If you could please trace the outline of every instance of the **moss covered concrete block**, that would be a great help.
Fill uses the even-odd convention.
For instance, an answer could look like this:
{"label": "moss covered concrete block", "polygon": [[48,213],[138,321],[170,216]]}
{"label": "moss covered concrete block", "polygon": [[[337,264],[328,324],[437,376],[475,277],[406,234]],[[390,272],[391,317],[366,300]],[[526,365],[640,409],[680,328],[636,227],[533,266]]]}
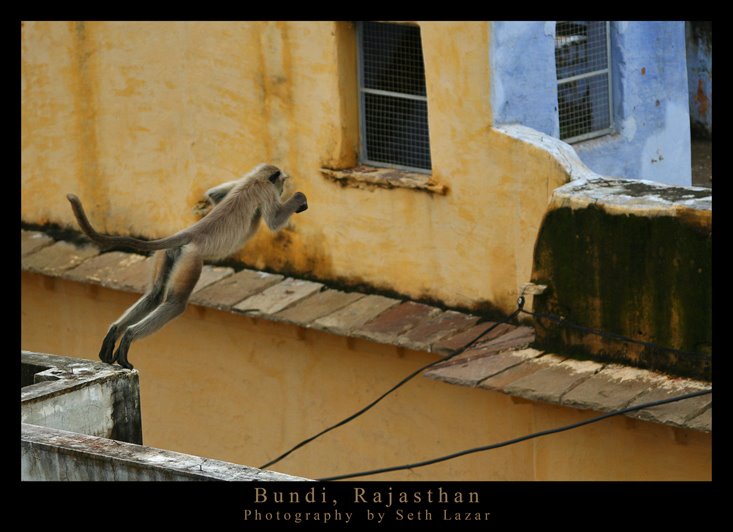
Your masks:
{"label": "moss covered concrete block", "polygon": [[712,205],[710,189],[671,187],[640,181],[597,179],[570,183],[555,192],[541,227],[535,247],[532,281],[549,287],[534,300],[534,311],[562,316],[568,322],[639,340],[635,343],[600,336],[589,331],[560,324],[549,319],[535,318],[537,344],[546,349],[576,357],[618,362],[680,375],[709,379],[711,370],[712,336]]}

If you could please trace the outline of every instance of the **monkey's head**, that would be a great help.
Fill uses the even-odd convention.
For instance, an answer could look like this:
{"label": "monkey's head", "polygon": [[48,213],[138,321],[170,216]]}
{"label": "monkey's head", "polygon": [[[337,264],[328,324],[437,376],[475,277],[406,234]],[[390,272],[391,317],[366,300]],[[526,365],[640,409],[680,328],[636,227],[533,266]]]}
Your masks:
{"label": "monkey's head", "polygon": [[268,179],[276,188],[279,194],[282,194],[284,189],[285,183],[289,178],[289,176],[280,170],[275,167],[270,167],[272,172],[268,174]]}
{"label": "monkey's head", "polygon": [[275,186],[279,194],[282,194],[285,183],[289,178],[287,174],[283,172],[277,167],[273,165],[264,163],[257,166],[252,172],[253,176],[255,180],[266,179]]}
{"label": "monkey's head", "polygon": [[[268,181],[276,187],[278,194],[282,194],[283,192],[286,181],[290,179],[290,176],[283,172],[278,168],[272,165],[261,165],[260,171],[266,172]],[[294,199],[300,203],[294,212],[296,213],[300,213],[304,211],[308,208],[307,200],[305,196],[302,192],[295,192],[290,201]]]}

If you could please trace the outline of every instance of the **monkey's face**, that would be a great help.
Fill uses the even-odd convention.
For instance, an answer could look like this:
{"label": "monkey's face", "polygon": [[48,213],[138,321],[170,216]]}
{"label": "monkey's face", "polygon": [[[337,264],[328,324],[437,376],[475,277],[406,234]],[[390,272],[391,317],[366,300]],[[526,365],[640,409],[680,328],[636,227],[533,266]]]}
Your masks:
{"label": "monkey's face", "polygon": [[290,178],[290,176],[284,172],[278,169],[275,169],[268,179],[275,186],[280,196],[283,193],[286,183]]}

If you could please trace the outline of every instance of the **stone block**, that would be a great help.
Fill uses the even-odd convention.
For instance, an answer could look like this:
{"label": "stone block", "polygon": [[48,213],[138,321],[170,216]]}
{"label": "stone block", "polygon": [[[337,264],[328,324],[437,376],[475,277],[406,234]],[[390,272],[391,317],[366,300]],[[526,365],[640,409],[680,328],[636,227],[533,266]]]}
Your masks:
{"label": "stone block", "polygon": [[470,350],[462,353],[461,358],[457,357],[437,366],[425,373],[426,377],[451,383],[467,386],[476,386],[484,380],[523,363],[529,359],[540,355],[539,350],[528,353],[506,352],[502,353],[480,354],[480,350]]}
{"label": "stone block", "polygon": [[123,267],[111,272],[111,283],[119,289],[131,292],[142,293],[146,291],[150,284],[153,266],[153,257],[140,255],[143,260],[136,261],[132,261],[123,265]]}
{"label": "stone block", "polygon": [[568,359],[556,365],[553,365],[513,382],[504,388],[504,392],[531,400],[537,400],[555,403],[559,403],[564,394],[569,391],[577,385],[602,369],[603,365],[590,361],[580,361]]}
{"label": "stone block", "polygon": [[603,412],[620,409],[630,404],[635,398],[649,390],[653,373],[644,370],[616,365],[609,365],[580,384],[562,397],[562,404],[578,408],[590,409]]}
{"label": "stone block", "polygon": [[[698,416],[712,405],[712,393],[701,396],[661,405],[630,413],[628,415],[644,420],[657,422],[686,428],[688,421]],[[629,406],[680,396],[707,388],[704,384],[692,381],[675,382],[668,378],[669,382],[664,386],[659,386],[651,389],[646,393],[638,396]]]}
{"label": "stone block", "polygon": [[450,310],[449,311],[441,312],[424,320],[415,327],[404,334],[398,337],[397,341],[399,345],[418,350],[431,351],[432,344],[446,337],[454,335],[472,326],[478,321],[478,317]]}
{"label": "stone block", "polygon": [[89,246],[79,247],[66,242],[60,241],[42,248],[34,253],[21,258],[21,268],[33,272],[53,276],[58,276],[63,272],[77,266],[89,258],[99,254],[99,249],[94,246]]}
{"label": "stone block", "polygon": [[233,274],[235,269],[228,267],[221,267],[209,265],[204,265],[199,279],[192,292],[195,293]]}
{"label": "stone block", "polygon": [[[507,324],[502,324],[468,348],[473,352],[479,352],[485,354],[497,353],[502,351],[511,350],[516,351],[524,349],[531,344],[534,339],[534,330],[532,327],[520,326],[519,327]],[[485,342],[484,338],[491,338]]]}
{"label": "stone block", "polygon": [[362,326],[389,309],[401,303],[399,300],[376,295],[366,295],[366,296],[352,303],[341,309],[314,321],[311,326],[318,329],[341,335],[351,335],[352,331]]}
{"label": "stone block", "polygon": [[438,308],[408,301],[387,310],[366,324],[354,330],[354,335],[381,343],[396,344],[399,336],[440,312]]}
{"label": "stone block", "polygon": [[53,238],[41,232],[33,231],[21,230],[21,257],[28,255],[42,248],[50,245],[54,243]]}
{"label": "stone block", "polygon": [[290,278],[288,278],[283,281],[262,291],[242,301],[233,307],[233,310],[255,316],[269,316],[278,313],[299,301],[321,290],[324,286],[320,283]]}
{"label": "stone block", "polygon": [[273,320],[283,321],[305,326],[309,326],[314,321],[324,316],[331,314],[364,297],[364,294],[356,293],[352,292],[350,293],[329,289],[315,293],[311,296],[272,316]]}
{"label": "stone block", "polygon": [[204,288],[193,294],[191,299],[191,303],[227,310],[236,304],[281,282],[284,277],[280,275],[244,269]]}
{"label": "stone block", "polygon": [[700,414],[692,418],[685,423],[685,427],[705,432],[712,432],[712,405]]}
{"label": "stone block", "polygon": [[117,279],[120,273],[124,272],[131,266],[140,262],[144,262],[146,257],[142,255],[128,253],[117,251],[105,253],[90,258],[74,268],[68,270],[62,274],[63,278],[81,282],[89,282],[112,288],[118,288],[119,286]]}
{"label": "stone block", "polygon": [[[473,326],[468,329],[451,336],[448,336],[433,344],[433,352],[448,355],[465,348],[472,343],[481,335],[496,324],[496,322],[482,322]],[[505,325],[498,325],[495,330],[487,334],[487,336],[481,339],[486,339],[489,335],[494,334],[494,331],[501,330]]]}
{"label": "stone block", "polygon": [[479,383],[478,387],[496,391],[504,391],[506,387],[517,381],[534,374],[548,367],[559,364],[565,358],[550,354],[543,354],[542,352],[532,349],[525,349],[512,354],[525,358],[525,361],[520,364],[516,365],[487,378]]}

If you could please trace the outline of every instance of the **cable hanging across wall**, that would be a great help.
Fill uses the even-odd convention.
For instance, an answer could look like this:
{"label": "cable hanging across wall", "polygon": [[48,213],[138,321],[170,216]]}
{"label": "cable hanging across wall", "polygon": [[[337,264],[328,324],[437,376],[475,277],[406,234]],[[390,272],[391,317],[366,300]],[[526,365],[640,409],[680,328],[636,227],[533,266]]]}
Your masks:
{"label": "cable hanging across wall", "polygon": [[507,323],[517,317],[524,305],[524,298],[520,297],[517,310],[504,319],[496,323],[478,335],[463,348],[455,351],[449,355],[434,361],[415,370],[376,399],[358,411],[344,419],[312,436],[302,441],[274,459],[259,467],[265,469],[280,461],[298,449],[331,431],[349,422],[365,413],[389,395],[416,376],[433,366],[447,361],[453,358],[467,349],[467,347],[479,340],[500,325]]}
{"label": "cable hanging across wall", "polygon": [[604,420],[608,418],[639,410],[650,408],[683,400],[698,397],[712,393],[712,388],[670,398],[640,404],[604,414],[572,424],[537,432],[502,442],[469,449],[436,458],[414,463],[334,476],[317,479],[323,481],[341,480],[403,470],[409,470],[434,464],[475,453],[492,450],[516,444],[533,439],[574,429]]}
{"label": "cable hanging across wall", "polygon": [[[498,326],[514,320],[521,312],[542,319],[549,319],[563,326],[570,327],[613,340],[639,344],[652,348],[673,352],[687,356],[702,357],[706,355],[681,350],[631,338],[622,335],[584,326],[567,321],[564,317],[553,314],[529,311],[524,309],[525,299],[524,295],[520,295],[517,301],[517,309],[504,319],[496,323],[478,335],[464,346],[447,356],[434,361],[415,370],[376,399],[358,411],[312,436],[303,440],[274,459],[262,465],[259,469],[265,469],[279,462],[295,451],[333,430],[346,424],[362,415],[375,406],[389,395],[418,375],[431,367],[445,362],[459,355]],[[434,459],[408,465],[325,478],[319,480],[336,480],[399,470],[416,468],[477,452],[494,449],[546,435],[561,432],[599,421],[613,416],[695,397],[713,392],[711,389],[625,408],[570,425],[532,434],[497,444],[475,448]]]}

